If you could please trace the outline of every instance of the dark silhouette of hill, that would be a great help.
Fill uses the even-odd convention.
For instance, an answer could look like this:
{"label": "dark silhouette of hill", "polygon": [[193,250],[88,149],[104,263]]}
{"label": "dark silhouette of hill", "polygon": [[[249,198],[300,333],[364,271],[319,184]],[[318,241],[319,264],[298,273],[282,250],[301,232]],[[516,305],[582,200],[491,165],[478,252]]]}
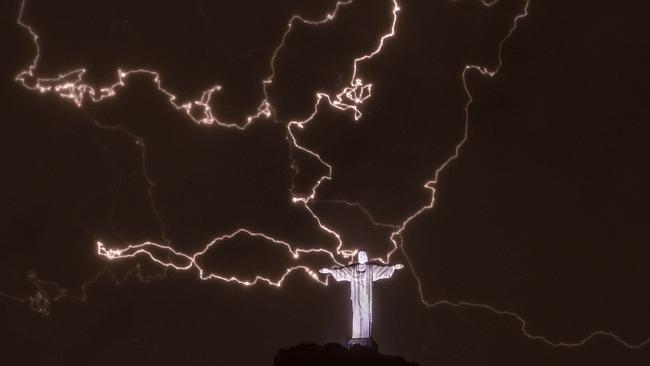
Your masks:
{"label": "dark silhouette of hill", "polygon": [[418,366],[418,363],[408,362],[401,357],[397,356],[380,354],[376,349],[363,347],[356,347],[349,349],[339,344],[334,343],[330,343],[323,345],[310,344],[302,344],[286,349],[280,349],[274,359],[274,366],[301,366],[305,365],[316,366],[346,366],[350,365],[359,366]]}

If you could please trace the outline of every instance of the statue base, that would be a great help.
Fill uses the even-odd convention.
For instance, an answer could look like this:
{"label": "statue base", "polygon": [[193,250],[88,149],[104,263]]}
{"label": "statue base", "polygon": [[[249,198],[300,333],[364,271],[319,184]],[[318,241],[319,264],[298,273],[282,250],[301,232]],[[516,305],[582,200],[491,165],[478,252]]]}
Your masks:
{"label": "statue base", "polygon": [[378,352],[378,346],[374,341],[372,338],[353,338],[348,341],[348,348],[351,349],[358,347],[369,349],[374,350],[372,351]]}

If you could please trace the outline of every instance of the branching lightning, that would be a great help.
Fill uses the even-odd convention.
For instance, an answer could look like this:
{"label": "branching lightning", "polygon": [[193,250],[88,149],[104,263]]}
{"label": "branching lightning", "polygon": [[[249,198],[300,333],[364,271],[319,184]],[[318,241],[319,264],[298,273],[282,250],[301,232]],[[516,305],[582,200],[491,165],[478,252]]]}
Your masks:
{"label": "branching lightning", "polygon": [[[371,51],[352,60],[353,67],[349,85],[333,95],[322,92],[315,92],[315,100],[311,114],[303,120],[288,122],[286,126],[288,138],[292,148],[303,152],[316,160],[326,168],[327,173],[319,177],[306,195],[295,194],[292,187],[290,191],[292,203],[303,206],[320,229],[335,239],[337,244],[334,251],[322,248],[312,249],[296,249],[289,242],[243,228],[216,237],[197,252],[188,254],[175,250],[165,237],[163,222],[155,207],[153,196],[154,183],[146,176],[144,140],[122,128],[118,128],[142,145],[143,170],[150,187],[149,194],[153,209],[159,220],[165,244],[150,242],[129,245],[120,249],[108,248],[101,242],[97,242],[97,254],[109,260],[114,260],[144,256],[167,269],[182,270],[195,270],[201,280],[217,280],[247,286],[263,283],[280,288],[287,277],[295,271],[302,271],[319,284],[327,285],[327,281],[320,278],[317,272],[304,265],[296,265],[287,268],[279,278],[273,279],[258,275],[252,280],[246,280],[233,276],[226,276],[208,271],[197,262],[209,249],[223,241],[243,236],[262,240],[286,250],[293,260],[298,260],[302,254],[317,253],[326,255],[335,263],[352,258],[358,250],[343,249],[344,243],[339,233],[324,224],[310,205],[318,202],[317,191],[323,183],[332,179],[333,167],[316,152],[300,144],[293,132],[302,129],[319,113],[319,108],[323,103],[338,110],[351,113],[355,121],[363,117],[360,107],[372,94],[372,83],[365,82],[359,74],[358,66],[380,54],[388,41],[396,35],[400,5],[397,0],[392,0],[392,22]],[[62,98],[70,100],[79,108],[87,102],[97,102],[115,96],[133,74],[142,74],[150,76],[159,91],[165,95],[174,109],[185,113],[193,122],[243,130],[256,121],[262,119],[275,119],[274,107],[270,104],[267,88],[274,82],[276,60],[296,22],[311,26],[318,26],[333,21],[341,9],[350,4],[353,0],[338,1],[330,12],[320,19],[308,19],[297,14],[291,17],[278,45],[272,53],[269,75],[261,81],[264,97],[254,112],[250,114],[242,121],[224,121],[214,114],[210,106],[212,96],[223,89],[221,85],[216,85],[203,92],[200,99],[182,103],[178,103],[178,97],[163,86],[161,75],[157,71],[147,69],[117,70],[115,82],[111,85],[97,88],[83,82],[86,69],[82,68],[63,73],[54,78],[41,78],[36,75],[40,55],[39,38],[34,29],[22,20],[26,0],[22,0],[17,23],[32,36],[36,52],[33,62],[14,79],[26,88],[42,93],[52,93]],[[609,337],[628,348],[640,348],[650,343],[650,338],[638,344],[628,343],[617,335],[607,331],[596,331],[576,342],[554,342],[545,337],[528,332],[526,320],[514,312],[499,310],[489,305],[463,301],[455,302],[446,300],[430,301],[425,298],[421,280],[405,248],[402,236],[409,224],[423,213],[434,208],[437,185],[441,174],[460,154],[461,150],[468,140],[470,123],[470,110],[473,100],[467,81],[467,74],[473,72],[492,78],[496,76],[503,66],[502,53],[504,45],[517,29],[519,24],[528,14],[530,0],[526,0],[522,10],[513,19],[512,26],[498,44],[498,64],[492,68],[480,65],[467,65],[462,72],[461,80],[467,99],[465,106],[464,131],[452,154],[436,169],[432,178],[422,186],[431,192],[430,200],[400,223],[382,223],[375,221],[370,212],[357,203],[342,201],[333,201],[360,209],[374,225],[392,229],[390,240],[394,246],[384,257],[375,259],[385,262],[398,250],[403,254],[416,280],[421,302],[427,307],[450,306],[455,308],[466,307],[488,310],[498,315],[514,318],[521,324],[521,332],[527,337],[554,347],[571,347],[580,346],[599,336]],[[33,308],[41,309],[49,299],[38,297],[46,291],[39,290],[36,295],[24,299],[0,293],[15,300],[30,303]],[[68,296],[58,285],[34,279],[33,283],[40,290],[44,285],[53,286],[59,290],[53,300]],[[481,0],[482,6],[491,7],[499,0],[488,1]],[[84,285],[79,299],[86,299],[85,287],[94,279]],[[102,128],[113,128],[102,125],[90,116],[95,124]],[[165,260],[153,252],[165,252]]]}
{"label": "branching lightning", "polygon": [[95,283],[102,277],[109,277],[115,285],[119,285],[125,282],[129,279],[135,277],[142,282],[147,283],[153,280],[158,280],[166,277],[166,270],[160,273],[155,275],[144,274],[139,264],[134,267],[119,277],[108,269],[103,269],[82,284],[79,294],[71,294],[67,289],[63,288],[56,282],[43,280],[34,272],[30,271],[27,276],[28,282],[33,286],[35,290],[32,294],[25,296],[16,296],[0,291],[0,296],[21,303],[27,304],[33,311],[46,316],[50,315],[50,309],[53,303],[63,300],[70,300],[84,302],[88,299],[88,288]]}
{"label": "branching lightning", "polygon": [[[245,281],[233,276],[228,277],[219,275],[214,273],[207,273],[196,261],[209,250],[214,245],[225,240],[231,239],[242,235],[246,235],[250,237],[263,239],[277,245],[283,246],[290,252],[293,259],[295,260],[299,259],[302,253],[323,253],[329,256],[334,263],[342,265],[329,250],[321,249],[293,249],[290,244],[284,241],[275,239],[265,234],[253,232],[245,229],[239,229],[233,233],[224,235],[216,238],[206,245],[202,250],[190,255],[177,251],[170,247],[151,242],[147,242],[135,245],[131,245],[122,249],[107,249],[102,242],[97,242],[97,253],[109,259],[117,259],[130,258],[142,254],[147,256],[153,261],[165,267],[169,267],[178,270],[186,270],[194,268],[198,271],[200,280],[216,279],[227,282],[233,282],[241,285],[248,286],[254,285],[259,282],[263,282],[273,286],[280,287],[288,275],[295,270],[302,270],[319,283],[326,285],[328,280],[320,280],[316,272],[305,266],[295,266],[287,269],[280,279],[274,280],[257,275],[253,281]],[[162,250],[168,255],[167,258],[174,258],[163,261],[149,251],[155,248]]]}

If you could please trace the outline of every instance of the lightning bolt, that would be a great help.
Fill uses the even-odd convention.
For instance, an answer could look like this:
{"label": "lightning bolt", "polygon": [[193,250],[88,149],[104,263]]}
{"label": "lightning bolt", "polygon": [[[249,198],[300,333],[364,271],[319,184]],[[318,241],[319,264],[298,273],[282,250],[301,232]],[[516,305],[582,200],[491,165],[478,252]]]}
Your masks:
{"label": "lightning bolt", "polygon": [[141,283],[148,283],[154,280],[159,280],[166,277],[166,271],[153,275],[143,273],[142,269],[140,265],[136,265],[121,276],[116,275],[108,269],[104,269],[95,274],[93,277],[83,283],[80,288],[79,294],[73,294],[55,282],[41,279],[34,271],[30,271],[27,276],[28,282],[34,287],[35,291],[31,294],[22,297],[13,295],[0,291],[0,296],[21,303],[26,304],[34,311],[45,316],[50,316],[50,309],[53,304],[62,300],[68,300],[86,302],[88,298],[87,291],[89,287],[97,282],[101,277],[108,277],[114,285],[118,286],[130,279],[136,277]]}
{"label": "lightning bolt", "polygon": [[[164,226],[160,215],[156,209],[153,197],[154,182],[148,178],[144,163],[146,151],[143,139],[120,127],[105,126],[89,116],[98,127],[118,129],[133,138],[142,148],[142,154],[144,175],[149,184],[149,198],[160,223],[164,244],[149,242],[129,245],[120,249],[108,248],[101,242],[97,242],[97,254],[109,260],[114,260],[144,256],[167,269],[182,270],[195,270],[201,280],[217,280],[251,287],[259,282],[280,288],[288,276],[295,271],[301,271],[320,285],[328,285],[327,279],[321,280],[317,273],[304,265],[289,266],[279,278],[273,279],[258,275],[252,280],[244,280],[235,276],[225,276],[207,271],[197,262],[208,250],[221,242],[243,236],[262,240],[286,250],[295,261],[305,254],[323,254],[337,264],[341,264],[337,258],[351,259],[358,250],[343,249],[343,240],[340,234],[324,224],[310,205],[317,202],[317,191],[323,183],[332,179],[333,167],[314,151],[300,144],[294,135],[294,131],[304,129],[318,113],[322,103],[341,111],[351,113],[356,122],[364,116],[360,107],[372,94],[372,83],[365,82],[359,75],[359,65],[381,53],[388,40],[395,36],[400,6],[397,0],[392,0],[392,20],[389,28],[379,39],[374,49],[354,59],[351,77],[347,86],[334,95],[323,92],[316,92],[313,110],[307,118],[297,121],[289,121],[286,126],[288,139],[293,149],[303,152],[316,160],[325,168],[327,173],[319,177],[306,195],[295,194],[292,186],[290,190],[292,203],[302,206],[311,216],[320,229],[333,237],[338,244],[334,251],[321,248],[313,249],[296,249],[289,242],[244,228],[216,237],[197,252],[188,254],[175,250],[165,237]],[[53,78],[42,78],[36,76],[40,53],[38,36],[31,26],[22,21],[26,0],[22,0],[17,23],[31,35],[36,49],[36,54],[31,64],[17,75],[15,80],[26,88],[43,94],[52,93],[64,99],[70,100],[81,109],[86,101],[98,102],[114,96],[126,85],[130,76],[136,74],[148,75],[154,82],[159,92],[164,94],[173,108],[186,114],[193,122],[243,130],[259,119],[275,119],[275,113],[268,96],[268,86],[272,84],[276,73],[275,65],[276,60],[295,24],[300,23],[311,26],[319,26],[333,21],[341,9],[350,4],[353,0],[338,1],[326,15],[319,19],[309,19],[296,14],[291,17],[278,45],[273,51],[269,66],[270,74],[260,82],[264,96],[256,109],[242,121],[223,121],[214,114],[210,106],[212,96],[223,88],[217,84],[204,91],[199,99],[183,103],[178,103],[178,97],[164,87],[160,74],[154,70],[140,69],[126,70],[118,69],[115,82],[105,87],[94,87],[83,82],[86,69],[82,68],[63,73]],[[520,22],[528,16],[530,0],[526,0],[522,10],[513,19],[512,26],[498,44],[498,64],[492,68],[480,65],[466,65],[461,74],[462,85],[467,98],[464,108],[465,115],[463,135],[452,153],[435,171],[432,178],[423,185],[425,189],[430,191],[430,200],[397,225],[375,221],[370,212],[357,203],[342,201],[332,201],[360,209],[375,226],[391,228],[390,240],[394,247],[382,258],[374,258],[386,263],[398,249],[405,258],[415,279],[422,304],[430,309],[441,306],[478,308],[519,320],[522,334],[532,340],[540,341],[552,347],[575,347],[583,345],[600,336],[608,337],[628,348],[640,348],[650,343],[650,338],[637,344],[628,343],[614,333],[600,330],[592,333],[577,342],[554,342],[545,337],[528,332],[526,320],[516,313],[497,309],[489,305],[463,301],[455,302],[447,300],[430,301],[426,299],[420,278],[405,248],[402,235],[412,221],[425,212],[434,208],[439,178],[442,172],[458,158],[463,147],[468,142],[470,122],[470,109],[474,99],[468,86],[467,75],[473,72],[493,79],[503,66],[502,52],[504,45],[517,29]],[[51,301],[44,295],[43,286],[52,286],[59,290],[53,301],[68,296],[66,291],[55,284],[39,280],[35,276],[33,282],[39,290],[36,295],[20,299],[0,292],[0,295],[23,302],[28,302],[38,309],[48,308],[42,304]],[[483,6],[490,7],[499,1],[480,0]],[[86,299],[85,288],[91,281],[83,285],[82,294],[75,298]],[[153,252],[166,253],[166,258],[162,259]],[[292,165],[295,175],[298,168]]]}
{"label": "lightning bolt", "polygon": [[[602,336],[611,338],[620,344],[631,349],[636,349],[650,344],[650,338],[634,344],[627,342],[615,333],[602,330],[595,331],[575,342],[553,341],[543,336],[531,334],[527,329],[527,322],[522,316],[510,311],[501,310],[489,305],[462,301],[454,302],[447,300],[430,301],[426,299],[423,291],[421,279],[417,273],[409,256],[403,245],[404,241],[401,234],[406,230],[408,224],[424,212],[434,208],[435,202],[436,187],[441,173],[454,161],[460,156],[461,149],[467,143],[469,136],[470,116],[470,108],[474,100],[467,83],[467,75],[471,72],[476,72],[484,77],[494,78],[502,68],[503,63],[502,52],[505,44],[515,32],[520,22],[529,15],[530,0],[526,0],[522,11],[514,17],[512,25],[505,36],[499,43],[498,50],[498,63],[494,68],[478,65],[466,65],[461,75],[462,83],[467,99],[465,106],[465,116],[463,136],[456,146],[453,154],[436,169],[433,178],[424,184],[424,188],[431,191],[431,200],[419,209],[400,224],[398,229],[391,234],[391,240],[395,246],[399,247],[407,262],[412,274],[416,280],[421,302],[428,308],[434,308],[440,306],[449,306],[455,308],[469,307],[487,310],[501,316],[506,316],[516,319],[520,324],[520,329],[523,335],[532,340],[540,341],[547,345],[554,347],[576,347],[584,345],[594,338]],[[482,1],[483,6],[489,7],[496,4],[498,0],[492,2]]]}

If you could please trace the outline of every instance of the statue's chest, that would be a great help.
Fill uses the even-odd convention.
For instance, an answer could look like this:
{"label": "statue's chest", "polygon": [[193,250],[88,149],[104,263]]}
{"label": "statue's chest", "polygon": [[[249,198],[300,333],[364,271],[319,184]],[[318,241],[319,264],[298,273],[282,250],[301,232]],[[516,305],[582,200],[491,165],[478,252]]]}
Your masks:
{"label": "statue's chest", "polygon": [[354,283],[355,282],[359,285],[364,286],[371,283],[372,281],[372,277],[370,271],[366,270],[363,271],[355,270],[352,275]]}

